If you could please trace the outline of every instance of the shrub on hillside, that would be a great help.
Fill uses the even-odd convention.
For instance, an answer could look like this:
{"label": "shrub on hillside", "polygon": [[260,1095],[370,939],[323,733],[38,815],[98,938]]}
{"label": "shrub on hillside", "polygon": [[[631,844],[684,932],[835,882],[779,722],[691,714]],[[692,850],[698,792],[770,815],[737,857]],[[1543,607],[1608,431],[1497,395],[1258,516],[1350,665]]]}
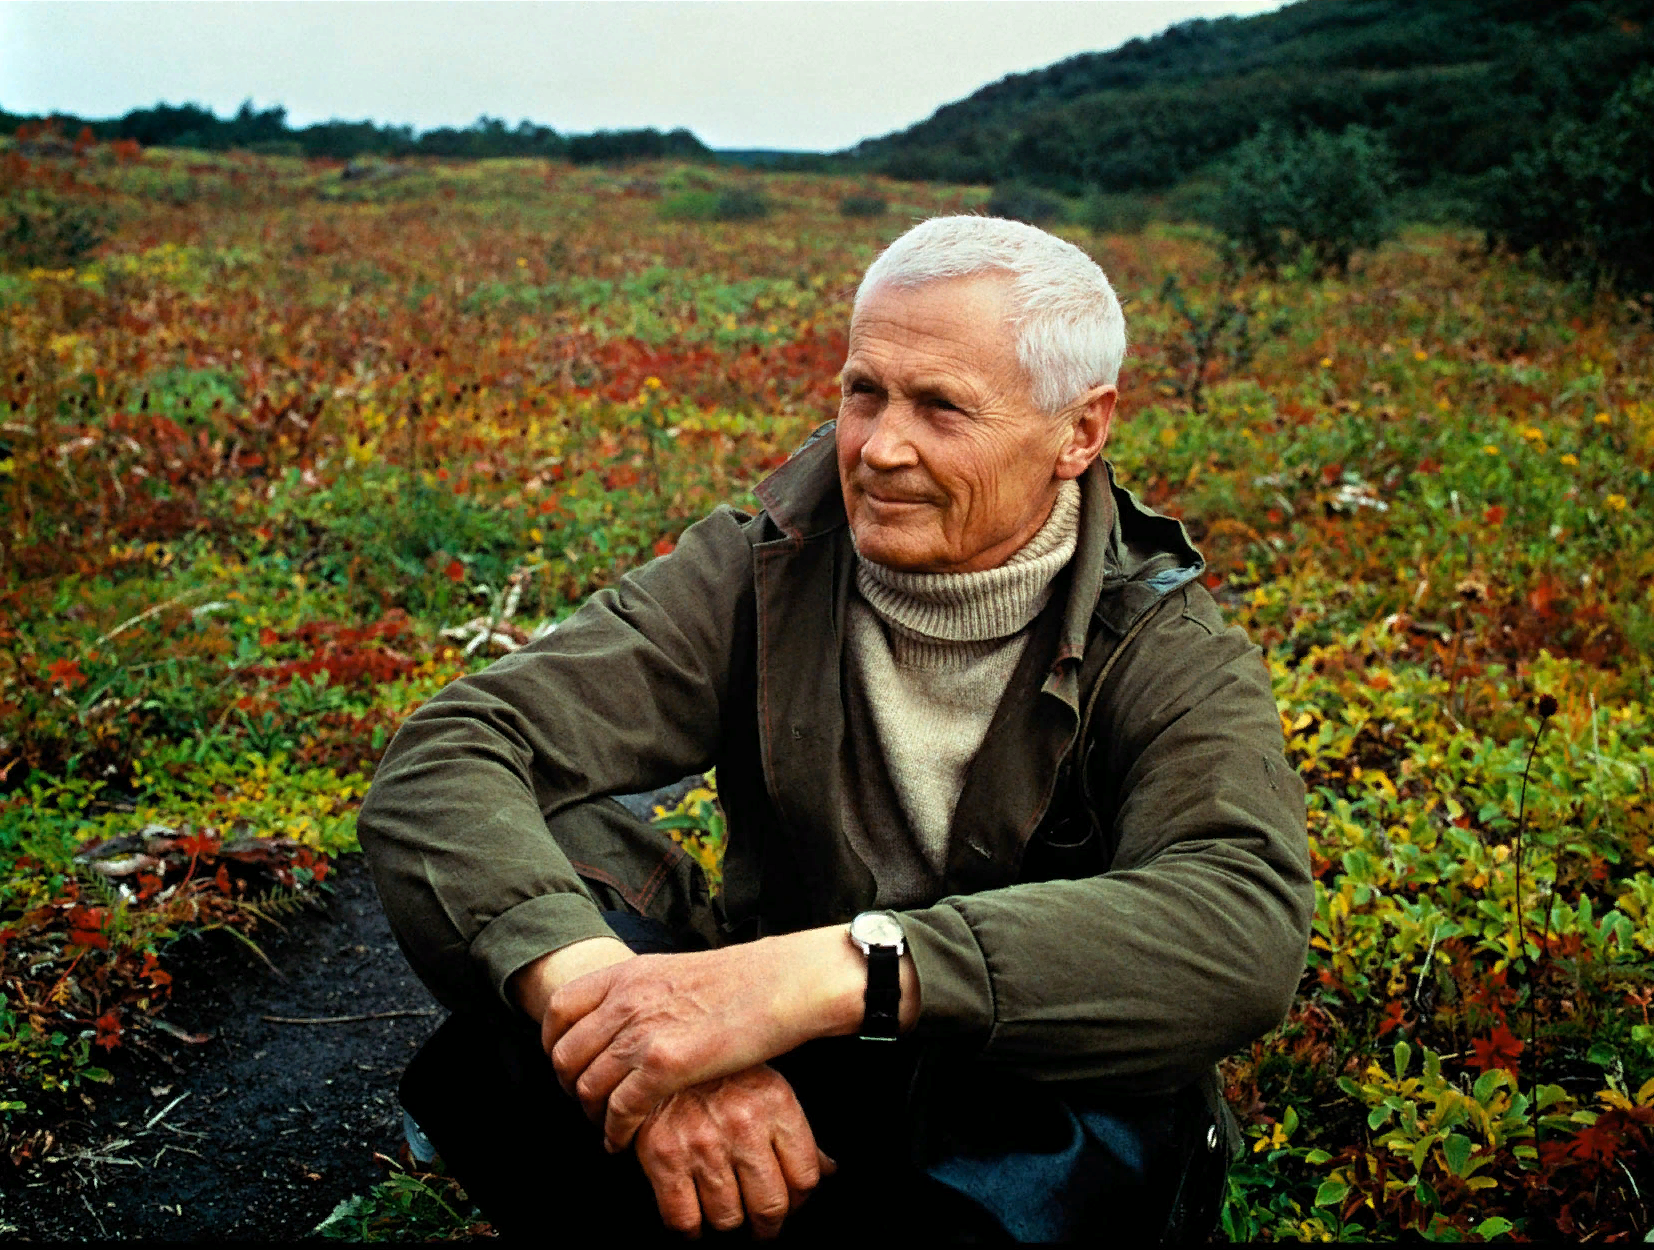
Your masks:
{"label": "shrub on hillside", "polygon": [[1396,179],[1392,157],[1381,139],[1363,127],[1351,126],[1337,134],[1315,130],[1299,137],[1266,124],[1253,138],[1238,146],[1223,168],[1223,181],[1212,207],[1213,224],[1229,236],[1249,263],[1272,270],[1307,253],[1315,272],[1345,271],[1354,251],[1376,247],[1392,230],[1391,198]]}
{"label": "shrub on hillside", "polygon": [[1083,203],[1077,216],[1078,222],[1097,233],[1128,234],[1140,234],[1155,216],[1153,207],[1147,198],[1139,194],[1106,193],[1101,191],[1090,194]]}
{"label": "shrub on hillside", "polygon": [[1520,155],[1488,177],[1479,213],[1491,243],[1522,253],[1536,252],[1549,267],[1566,277],[1611,286],[1630,294],[1654,291],[1654,109],[1654,68],[1645,69],[1625,83],[1613,96],[1600,119],[1589,125],[1570,121],[1557,126],[1548,142]]}
{"label": "shrub on hillside", "polygon": [[64,196],[36,188],[20,188],[0,199],[0,262],[9,267],[57,269],[73,265],[86,258],[111,231],[109,212],[95,202]]}
{"label": "shrub on hillside", "polygon": [[844,196],[839,202],[839,211],[843,216],[866,218],[883,216],[888,210],[888,203],[884,196],[870,193],[857,193]]}
{"label": "shrub on hillside", "polygon": [[736,187],[719,190],[704,189],[684,191],[667,197],[661,204],[661,215],[670,220],[713,221],[744,221],[761,219],[768,216],[771,207],[762,192]]}
{"label": "shrub on hillside", "polygon": [[1012,219],[1035,225],[1045,225],[1061,222],[1067,214],[1065,203],[1055,195],[1021,183],[1012,182],[996,186],[985,206],[986,212],[993,216]]}

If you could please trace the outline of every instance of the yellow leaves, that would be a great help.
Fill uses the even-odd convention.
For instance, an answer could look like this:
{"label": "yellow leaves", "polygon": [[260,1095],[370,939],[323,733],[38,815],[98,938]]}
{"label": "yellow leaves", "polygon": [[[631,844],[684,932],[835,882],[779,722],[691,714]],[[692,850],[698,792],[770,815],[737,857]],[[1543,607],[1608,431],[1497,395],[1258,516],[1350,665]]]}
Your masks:
{"label": "yellow leaves", "polygon": [[1626,497],[1620,494],[1614,493],[1607,496],[1605,500],[1606,506],[1614,511],[1622,511],[1626,510],[1628,503]]}
{"label": "yellow leaves", "polygon": [[1500,449],[1495,445],[1490,443],[1483,445],[1482,450],[1484,454],[1492,456],[1497,456],[1501,454]]}
{"label": "yellow leaves", "polygon": [[1597,412],[1594,418],[1594,424],[1601,426],[1607,426],[1612,424],[1612,418],[1607,412]]}
{"label": "yellow leaves", "polygon": [[1571,467],[1577,467],[1579,463],[1578,457],[1570,453],[1565,453],[1558,459],[1561,464]]}
{"label": "yellow leaves", "polygon": [[1162,446],[1168,449],[1176,445],[1179,440],[1179,432],[1175,427],[1166,426],[1159,433],[1158,440]]}
{"label": "yellow leaves", "polygon": [[1429,353],[1421,349],[1416,349],[1413,355],[1416,362],[1423,362],[1429,360]]}

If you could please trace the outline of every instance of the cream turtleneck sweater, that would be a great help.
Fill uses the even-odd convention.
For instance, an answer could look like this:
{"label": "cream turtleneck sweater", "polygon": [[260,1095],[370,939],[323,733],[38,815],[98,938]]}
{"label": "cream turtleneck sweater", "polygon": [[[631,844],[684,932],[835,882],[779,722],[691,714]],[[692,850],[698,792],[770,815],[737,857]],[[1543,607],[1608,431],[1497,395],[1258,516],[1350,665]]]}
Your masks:
{"label": "cream turtleneck sweater", "polygon": [[1029,542],[999,566],[976,573],[906,574],[858,557],[855,594],[849,604],[846,657],[849,698],[861,700],[843,760],[843,822],[848,838],[875,874],[878,906],[910,906],[933,901],[947,860],[950,828],[966,775],[1030,636],[1029,627],[1049,601],[1054,579],[1075,553],[1079,526],[1081,493],[1076,482],[1064,481],[1048,520]]}

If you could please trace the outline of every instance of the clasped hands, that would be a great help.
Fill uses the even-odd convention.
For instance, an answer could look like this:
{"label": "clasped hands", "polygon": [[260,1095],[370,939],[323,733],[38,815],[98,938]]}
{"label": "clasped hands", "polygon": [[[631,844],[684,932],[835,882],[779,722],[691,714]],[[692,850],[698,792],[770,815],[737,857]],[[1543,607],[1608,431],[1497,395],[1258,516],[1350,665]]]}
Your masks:
{"label": "clasped hands", "polygon": [[[705,952],[636,956],[617,941],[596,938],[559,951],[520,973],[515,992],[525,1009],[542,1021],[542,1042],[562,1084],[603,1128],[606,1148],[616,1152],[634,1143],[667,1225],[694,1236],[704,1219],[718,1228],[733,1228],[750,1216],[756,1236],[770,1236],[835,1164],[820,1151],[792,1089],[766,1062],[814,1038],[852,1033],[861,1021],[867,968],[840,925]],[[902,970],[904,1027],[918,1015],[917,986],[908,957]]]}

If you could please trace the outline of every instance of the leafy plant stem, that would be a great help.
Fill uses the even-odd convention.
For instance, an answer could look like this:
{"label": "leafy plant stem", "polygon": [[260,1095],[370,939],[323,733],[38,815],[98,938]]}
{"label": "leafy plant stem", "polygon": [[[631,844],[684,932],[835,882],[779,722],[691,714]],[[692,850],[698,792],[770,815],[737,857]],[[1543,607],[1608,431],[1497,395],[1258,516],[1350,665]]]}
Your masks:
{"label": "leafy plant stem", "polygon": [[[1519,952],[1526,956],[1526,936],[1522,905],[1522,878],[1523,842],[1526,814],[1526,795],[1533,762],[1555,706],[1555,700],[1547,694],[1541,702],[1541,719],[1525,764],[1520,791],[1518,823],[1515,836],[1515,921]],[[1537,1031],[1538,961],[1544,953],[1543,947],[1529,966],[1529,1055],[1531,1111],[1536,1139],[1538,1132],[1538,1102],[1536,1094],[1537,1085],[1536,1040]]]}

